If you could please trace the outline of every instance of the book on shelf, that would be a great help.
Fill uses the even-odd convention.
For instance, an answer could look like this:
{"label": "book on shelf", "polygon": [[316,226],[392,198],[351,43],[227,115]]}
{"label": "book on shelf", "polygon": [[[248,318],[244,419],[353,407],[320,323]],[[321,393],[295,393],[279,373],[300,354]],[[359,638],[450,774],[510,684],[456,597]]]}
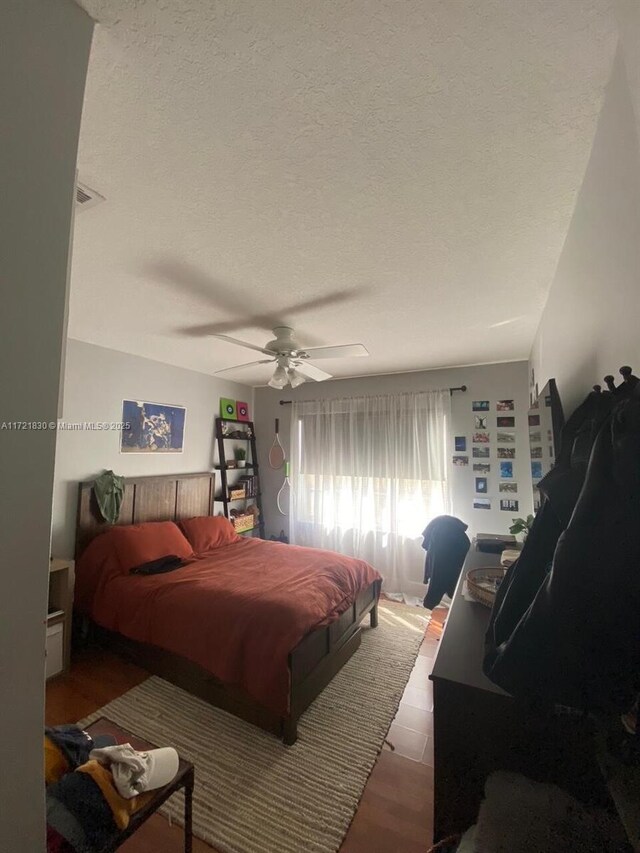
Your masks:
{"label": "book on shelf", "polygon": [[246,497],[255,497],[257,493],[258,478],[254,475],[246,475],[246,476],[239,478],[237,485],[240,487],[244,487]]}

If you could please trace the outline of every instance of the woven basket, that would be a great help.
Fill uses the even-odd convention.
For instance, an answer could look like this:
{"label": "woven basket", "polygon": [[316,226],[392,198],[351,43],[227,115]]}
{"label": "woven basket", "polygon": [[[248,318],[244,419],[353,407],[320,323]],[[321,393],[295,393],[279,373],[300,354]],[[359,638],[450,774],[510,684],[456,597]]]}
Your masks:
{"label": "woven basket", "polygon": [[231,519],[236,532],[242,532],[253,529],[255,523],[255,519],[253,514],[248,514],[246,515],[236,516]]}
{"label": "woven basket", "polygon": [[466,577],[467,588],[471,596],[480,603],[490,608],[493,606],[497,589],[500,583],[504,578],[506,570],[502,567],[496,567],[494,568],[483,568],[473,569],[468,571]]}

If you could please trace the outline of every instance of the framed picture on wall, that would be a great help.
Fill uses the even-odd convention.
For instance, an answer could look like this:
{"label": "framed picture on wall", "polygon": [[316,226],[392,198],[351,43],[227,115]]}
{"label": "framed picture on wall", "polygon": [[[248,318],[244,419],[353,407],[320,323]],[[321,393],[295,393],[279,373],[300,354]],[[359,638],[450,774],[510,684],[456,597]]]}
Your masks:
{"label": "framed picture on wall", "polygon": [[476,497],[473,501],[473,508],[476,509],[491,510],[491,499],[487,498],[480,498]]}
{"label": "framed picture on wall", "polygon": [[183,453],[186,412],[186,408],[181,406],[129,400],[124,400],[122,408],[122,422],[128,426],[121,431],[121,453]]}
{"label": "framed picture on wall", "polygon": [[501,479],[513,479],[513,461],[499,461],[499,471]]}
{"label": "framed picture on wall", "polygon": [[475,477],[475,489],[476,493],[481,494],[487,494],[488,488],[488,482],[486,477]]}
{"label": "framed picture on wall", "polygon": [[519,512],[519,501],[514,499],[500,499],[500,511]]}
{"label": "framed picture on wall", "polygon": [[472,451],[472,458],[489,458],[490,454],[490,448],[486,446],[473,446]]}

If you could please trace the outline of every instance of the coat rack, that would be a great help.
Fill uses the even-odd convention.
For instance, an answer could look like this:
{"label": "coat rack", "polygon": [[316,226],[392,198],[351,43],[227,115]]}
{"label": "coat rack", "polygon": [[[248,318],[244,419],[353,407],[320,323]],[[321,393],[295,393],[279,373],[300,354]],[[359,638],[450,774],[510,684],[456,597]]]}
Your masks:
{"label": "coat rack", "polygon": [[[608,375],[604,377],[604,381],[607,385],[608,391],[615,395],[628,394],[634,389],[640,380],[633,375],[631,366],[623,366],[618,370],[624,379],[617,387],[615,384],[615,379],[613,375]],[[594,391],[601,392],[601,387],[597,385],[593,387]]]}

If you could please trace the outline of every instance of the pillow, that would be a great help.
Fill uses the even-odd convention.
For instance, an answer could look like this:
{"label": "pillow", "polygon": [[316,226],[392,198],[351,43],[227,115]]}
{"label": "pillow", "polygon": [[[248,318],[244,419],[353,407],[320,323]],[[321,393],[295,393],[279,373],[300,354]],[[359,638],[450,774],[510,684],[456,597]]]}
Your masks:
{"label": "pillow", "polygon": [[230,521],[225,516],[204,516],[181,521],[180,526],[196,554],[203,554],[220,547],[240,541],[242,537],[238,535]]}
{"label": "pillow", "polygon": [[110,529],[107,535],[112,538],[122,573],[128,573],[133,569],[168,555],[174,555],[182,559],[193,559],[195,555],[191,546],[175,523],[168,521],[162,522],[150,522],[136,525],[116,526]]}

